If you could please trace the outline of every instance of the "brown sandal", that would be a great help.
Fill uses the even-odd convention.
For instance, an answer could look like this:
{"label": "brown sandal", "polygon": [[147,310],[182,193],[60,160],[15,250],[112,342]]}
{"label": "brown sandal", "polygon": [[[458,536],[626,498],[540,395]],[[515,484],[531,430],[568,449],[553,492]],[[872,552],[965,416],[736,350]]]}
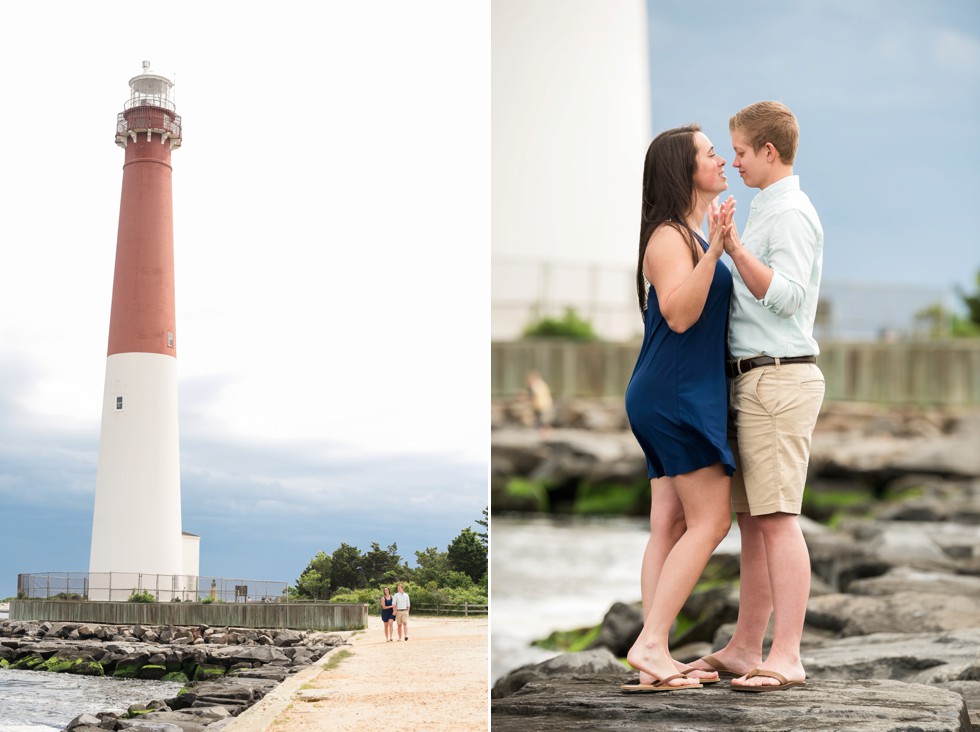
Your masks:
{"label": "brown sandal", "polygon": [[681,673],[677,673],[666,678],[658,680],[652,684],[634,684],[621,686],[622,691],[631,693],[644,692],[664,692],[703,688],[701,683],[673,686],[668,683],[676,678],[688,678]]}
{"label": "brown sandal", "polygon": [[[702,683],[714,683],[724,678],[730,679],[742,676],[743,674],[730,669],[712,655],[708,655],[699,659],[709,665],[714,671],[718,673],[719,679],[700,679]],[[693,671],[709,671],[706,669],[697,669],[692,667],[688,667],[680,672],[684,674],[687,674]]]}
{"label": "brown sandal", "polygon": [[776,685],[749,686],[732,684],[731,688],[738,691],[759,692],[777,691],[795,687],[802,687],[806,685],[805,681],[791,681],[782,675],[776,672],[759,669],[755,669],[745,675],[746,679],[758,676],[776,679],[780,683]]}

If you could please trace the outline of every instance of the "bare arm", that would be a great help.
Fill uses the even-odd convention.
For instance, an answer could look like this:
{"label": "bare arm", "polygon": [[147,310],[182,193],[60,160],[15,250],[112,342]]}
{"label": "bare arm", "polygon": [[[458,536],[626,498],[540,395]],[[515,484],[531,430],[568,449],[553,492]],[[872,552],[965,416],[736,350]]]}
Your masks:
{"label": "bare arm", "polygon": [[763,300],[774,275],[774,271],[754,257],[740,242],[736,226],[732,224],[729,229],[725,242],[725,251],[729,254],[743,281],[750,292],[757,300]]}
{"label": "bare arm", "polygon": [[715,266],[723,251],[734,205],[726,202],[719,211],[712,210],[709,214],[711,218],[711,239],[708,250],[696,265],[692,264],[689,245],[685,236],[672,226],[665,225],[658,227],[651,237],[644,259],[644,269],[656,292],[661,311],[670,329],[678,333],[683,333],[697,321],[703,310],[714,274]]}
{"label": "bare arm", "polygon": [[814,239],[811,227],[797,212],[790,211],[781,216],[781,238],[774,242],[770,254],[771,268],[757,259],[740,242],[734,225],[729,229],[725,244],[725,248],[750,292],[762,305],[780,317],[790,317],[799,309],[805,297],[806,285],[815,258]]}

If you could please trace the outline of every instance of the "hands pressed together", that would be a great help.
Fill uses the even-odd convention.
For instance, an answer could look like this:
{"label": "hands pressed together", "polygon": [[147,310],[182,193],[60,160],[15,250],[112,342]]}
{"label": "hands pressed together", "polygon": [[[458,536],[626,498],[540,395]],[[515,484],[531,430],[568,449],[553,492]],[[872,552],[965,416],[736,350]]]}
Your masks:
{"label": "hands pressed together", "polygon": [[741,246],[737,230],[733,220],[735,209],[735,198],[731,196],[719,205],[717,198],[710,203],[707,214],[709,230],[709,248],[707,253],[718,260],[722,253],[727,253],[731,256],[735,250]]}

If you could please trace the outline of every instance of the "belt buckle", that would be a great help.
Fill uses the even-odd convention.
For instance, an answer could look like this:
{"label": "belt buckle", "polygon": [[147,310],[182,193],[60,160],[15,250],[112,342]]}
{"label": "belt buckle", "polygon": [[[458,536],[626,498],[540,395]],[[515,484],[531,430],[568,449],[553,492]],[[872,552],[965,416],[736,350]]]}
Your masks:
{"label": "belt buckle", "polygon": [[736,361],[736,374],[738,375],[742,375],[743,373],[741,365],[744,358],[745,357],[739,357]]}

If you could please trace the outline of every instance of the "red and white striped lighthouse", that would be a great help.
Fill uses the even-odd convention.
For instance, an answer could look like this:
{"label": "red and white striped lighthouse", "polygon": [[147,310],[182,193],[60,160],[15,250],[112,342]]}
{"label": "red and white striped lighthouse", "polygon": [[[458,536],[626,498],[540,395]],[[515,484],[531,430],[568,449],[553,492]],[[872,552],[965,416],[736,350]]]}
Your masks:
{"label": "red and white striped lighthouse", "polygon": [[129,80],[131,94],[117,118],[116,143],[125,150],[110,320],[90,561],[90,599],[125,599],[134,588],[158,590],[160,599],[172,599],[172,592],[185,589],[184,575],[197,575],[197,537],[182,534],[178,423],[171,151],[181,145],[181,122],[171,98],[172,81],[150,71],[149,62],[143,61],[143,73]]}

